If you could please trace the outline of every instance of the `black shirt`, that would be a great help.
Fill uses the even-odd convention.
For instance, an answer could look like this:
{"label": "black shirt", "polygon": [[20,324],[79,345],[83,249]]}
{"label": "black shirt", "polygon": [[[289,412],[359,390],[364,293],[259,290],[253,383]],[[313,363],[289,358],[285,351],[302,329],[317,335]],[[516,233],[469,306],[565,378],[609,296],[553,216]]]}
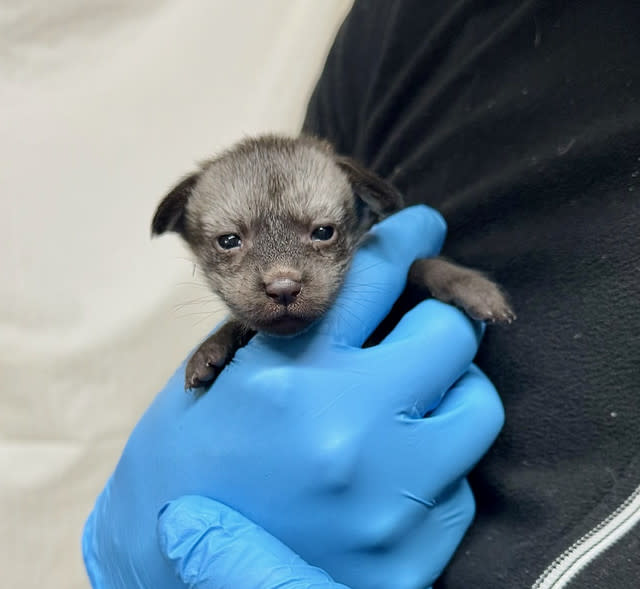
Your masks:
{"label": "black shirt", "polygon": [[489,328],[476,361],[500,391],[506,410],[506,426],[495,444],[470,477],[477,501],[477,518],[436,588],[492,589],[581,587],[619,589],[640,587],[640,2],[582,0],[549,2],[538,1],[360,0],[341,27],[308,109],[305,131],[330,139],[340,152],[357,158],[402,189],[409,204],[427,203],[442,211],[450,226],[444,254],[466,265],[488,271],[510,294],[519,319],[509,328]]}

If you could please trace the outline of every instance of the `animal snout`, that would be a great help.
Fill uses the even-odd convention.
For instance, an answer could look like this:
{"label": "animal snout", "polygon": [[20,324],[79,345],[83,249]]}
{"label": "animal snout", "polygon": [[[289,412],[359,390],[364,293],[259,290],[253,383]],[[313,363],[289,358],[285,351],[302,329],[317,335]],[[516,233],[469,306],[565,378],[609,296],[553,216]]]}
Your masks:
{"label": "animal snout", "polygon": [[289,277],[277,277],[265,284],[265,290],[268,296],[279,304],[286,306],[292,304],[300,292],[302,288],[301,282]]}

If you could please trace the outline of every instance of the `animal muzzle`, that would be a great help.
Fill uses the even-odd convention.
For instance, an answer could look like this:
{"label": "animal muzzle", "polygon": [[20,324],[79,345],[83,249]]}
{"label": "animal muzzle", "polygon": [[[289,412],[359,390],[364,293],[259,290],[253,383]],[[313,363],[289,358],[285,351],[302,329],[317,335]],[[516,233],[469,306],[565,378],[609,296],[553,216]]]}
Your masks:
{"label": "animal muzzle", "polygon": [[296,299],[302,289],[302,284],[299,279],[297,280],[289,276],[277,276],[268,282],[266,282],[264,287],[267,295],[274,301],[280,305],[287,306],[295,302]]}
{"label": "animal muzzle", "polygon": [[262,274],[263,284],[265,293],[272,301],[278,305],[286,307],[294,304],[303,287],[303,277],[300,271],[290,266],[278,265],[270,269]]}

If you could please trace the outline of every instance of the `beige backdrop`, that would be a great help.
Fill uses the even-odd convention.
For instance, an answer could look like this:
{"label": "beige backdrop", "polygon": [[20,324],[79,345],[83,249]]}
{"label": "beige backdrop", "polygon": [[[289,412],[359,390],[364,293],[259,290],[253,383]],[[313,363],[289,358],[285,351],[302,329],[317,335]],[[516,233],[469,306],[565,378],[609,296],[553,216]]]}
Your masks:
{"label": "beige backdrop", "polygon": [[305,104],[334,34],[352,0],[0,0],[0,336],[0,587],[75,589],[88,586],[80,556],[80,529],[95,498],[115,464],[127,436],[140,414],[188,351],[213,325],[221,306],[201,300],[208,293],[193,279],[187,256],[174,236],[150,242],[149,225],[154,206],[169,186],[200,159],[241,136],[263,130],[297,131]]}

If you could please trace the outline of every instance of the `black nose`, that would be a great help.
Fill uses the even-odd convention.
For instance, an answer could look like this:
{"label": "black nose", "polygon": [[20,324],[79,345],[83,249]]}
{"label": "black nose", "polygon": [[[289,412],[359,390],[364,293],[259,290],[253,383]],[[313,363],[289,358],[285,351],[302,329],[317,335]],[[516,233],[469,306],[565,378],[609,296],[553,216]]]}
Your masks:
{"label": "black nose", "polygon": [[289,305],[294,302],[302,287],[300,282],[287,278],[276,278],[265,285],[265,289],[268,296],[278,303],[285,306]]}

